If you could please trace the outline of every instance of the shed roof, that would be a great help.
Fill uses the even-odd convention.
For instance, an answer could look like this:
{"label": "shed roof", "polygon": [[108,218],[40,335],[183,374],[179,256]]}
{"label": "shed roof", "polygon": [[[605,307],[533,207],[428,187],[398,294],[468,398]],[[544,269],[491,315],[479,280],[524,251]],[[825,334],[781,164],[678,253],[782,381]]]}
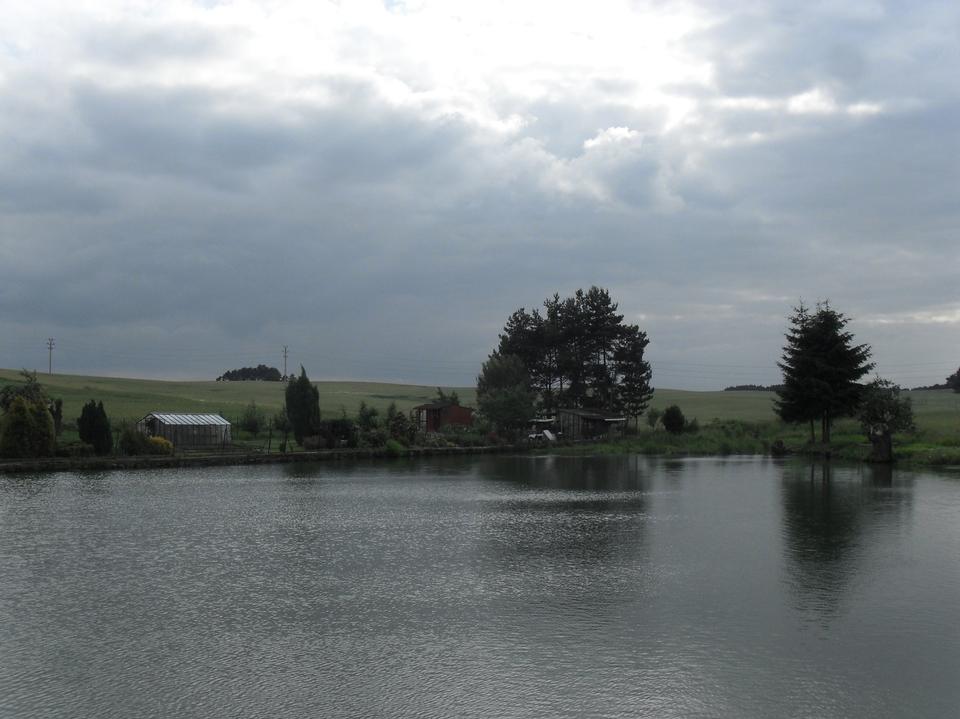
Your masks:
{"label": "shed roof", "polygon": [[561,408],[558,413],[570,414],[587,419],[609,422],[623,422],[627,420],[625,416],[598,411],[587,410],[575,408]]}
{"label": "shed roof", "polygon": [[230,422],[218,414],[189,414],[173,413],[151,412],[143,418],[154,417],[164,424],[169,425],[192,426],[208,426],[212,425],[225,426],[229,426]]}

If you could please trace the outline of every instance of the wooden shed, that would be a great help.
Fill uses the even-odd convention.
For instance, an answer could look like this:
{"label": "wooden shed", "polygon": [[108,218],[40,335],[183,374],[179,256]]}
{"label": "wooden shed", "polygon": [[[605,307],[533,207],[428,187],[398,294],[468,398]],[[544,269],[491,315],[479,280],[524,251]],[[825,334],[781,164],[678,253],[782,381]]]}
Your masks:
{"label": "wooden shed", "polygon": [[558,409],[558,419],[559,427],[564,439],[575,441],[589,439],[605,439],[618,436],[621,432],[626,423],[626,418],[620,415],[598,411],[571,408],[571,409]]}
{"label": "wooden shed", "polygon": [[449,402],[440,401],[429,403],[413,407],[414,419],[418,431],[425,432],[439,432],[442,427],[449,425],[472,426],[474,409]]}
{"label": "wooden shed", "polygon": [[189,414],[152,412],[137,422],[137,429],[148,436],[157,436],[165,438],[173,444],[176,449],[205,448],[219,448],[231,444],[231,423],[218,414]]}

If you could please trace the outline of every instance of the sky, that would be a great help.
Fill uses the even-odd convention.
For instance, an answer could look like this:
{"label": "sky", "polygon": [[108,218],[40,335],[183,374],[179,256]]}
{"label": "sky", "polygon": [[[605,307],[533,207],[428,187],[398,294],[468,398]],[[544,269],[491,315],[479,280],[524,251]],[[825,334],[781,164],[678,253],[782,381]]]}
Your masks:
{"label": "sky", "polygon": [[796,303],[825,300],[848,317],[857,341],[871,344],[878,373],[907,387],[940,382],[960,365],[960,5],[951,2],[769,1],[708,2],[266,1],[100,0],[96,3],[0,1],[0,367],[48,370],[47,338],[55,338],[54,372],[142,377],[211,379],[231,368],[262,363],[282,368],[282,349],[314,379],[368,379],[450,386],[472,384],[510,312],[596,285],[608,289],[627,320],[647,332],[655,386],[693,390],[776,381],[787,319]]}

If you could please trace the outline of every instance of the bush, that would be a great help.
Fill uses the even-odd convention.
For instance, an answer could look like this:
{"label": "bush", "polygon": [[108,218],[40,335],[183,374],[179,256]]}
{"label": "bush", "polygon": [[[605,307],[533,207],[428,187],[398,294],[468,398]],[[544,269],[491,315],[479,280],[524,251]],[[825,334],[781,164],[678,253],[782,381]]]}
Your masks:
{"label": "bush", "polygon": [[78,457],[89,457],[95,455],[95,450],[93,446],[84,442],[72,442],[57,448],[55,453],[57,457],[71,458]]}
{"label": "bush", "polygon": [[406,454],[406,447],[396,440],[391,438],[386,441],[385,447],[388,455],[392,457],[399,457]]}
{"label": "bush", "polygon": [[170,441],[162,437],[156,436],[148,438],[148,444],[150,449],[149,454],[162,455],[173,455],[174,451],[174,446]]}
{"label": "bush", "polygon": [[128,456],[153,455],[172,455],[174,451],[172,443],[161,437],[148,437],[133,427],[126,427],[121,432],[118,445],[121,454]]}
{"label": "bush", "polygon": [[23,396],[16,396],[9,404],[0,427],[0,456],[16,458],[26,458],[50,456],[54,454],[55,446],[55,431],[53,418],[45,403],[32,401]]}
{"label": "bush", "polygon": [[385,446],[389,437],[385,429],[379,428],[375,428],[367,431],[360,431],[358,445],[363,448],[380,448]]}
{"label": "bush", "polygon": [[646,419],[647,423],[651,429],[655,429],[662,416],[662,411],[656,408],[650,408],[646,414]]}
{"label": "bush", "polygon": [[267,425],[267,421],[266,416],[263,410],[257,407],[255,401],[251,401],[244,409],[239,419],[238,426],[241,430],[251,433],[255,438]]}
{"label": "bush", "polygon": [[684,415],[677,405],[671,405],[665,409],[661,417],[661,421],[665,429],[672,434],[678,434],[683,432],[686,422]]}
{"label": "bush", "polygon": [[338,419],[322,420],[320,424],[320,434],[324,439],[324,443],[327,448],[335,448],[344,446],[351,447],[356,447],[358,442],[357,431],[354,421],[346,417],[343,417]]}
{"label": "bush", "polygon": [[414,439],[416,432],[416,427],[405,414],[398,412],[390,413],[388,410],[387,427],[391,438],[403,444],[410,444]]}

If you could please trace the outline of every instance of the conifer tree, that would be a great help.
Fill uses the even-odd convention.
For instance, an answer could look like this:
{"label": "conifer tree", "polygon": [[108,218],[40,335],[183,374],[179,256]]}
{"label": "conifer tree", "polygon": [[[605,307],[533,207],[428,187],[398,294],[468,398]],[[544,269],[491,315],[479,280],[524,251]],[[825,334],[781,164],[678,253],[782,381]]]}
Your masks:
{"label": "conifer tree", "polygon": [[82,407],[81,416],[77,420],[78,433],[81,441],[91,445],[98,456],[109,454],[113,448],[113,439],[111,426],[102,402],[97,402],[92,399]]}
{"label": "conifer tree", "polygon": [[320,427],[319,391],[310,381],[302,365],[300,376],[290,381],[287,386],[285,392],[286,411],[294,437],[298,443],[302,445],[304,438],[318,434]]}
{"label": "conifer tree", "polygon": [[782,420],[790,422],[810,421],[813,435],[813,421],[819,420],[821,425],[821,442],[829,443],[832,423],[835,418],[852,415],[856,411],[864,391],[859,380],[875,366],[868,361],[872,350],[867,344],[855,345],[853,334],[846,329],[849,319],[831,308],[828,302],[818,303],[816,312],[812,314],[801,304],[790,319],[791,327],[786,336],[787,343],[779,366],[783,372],[783,386],[774,407]]}

